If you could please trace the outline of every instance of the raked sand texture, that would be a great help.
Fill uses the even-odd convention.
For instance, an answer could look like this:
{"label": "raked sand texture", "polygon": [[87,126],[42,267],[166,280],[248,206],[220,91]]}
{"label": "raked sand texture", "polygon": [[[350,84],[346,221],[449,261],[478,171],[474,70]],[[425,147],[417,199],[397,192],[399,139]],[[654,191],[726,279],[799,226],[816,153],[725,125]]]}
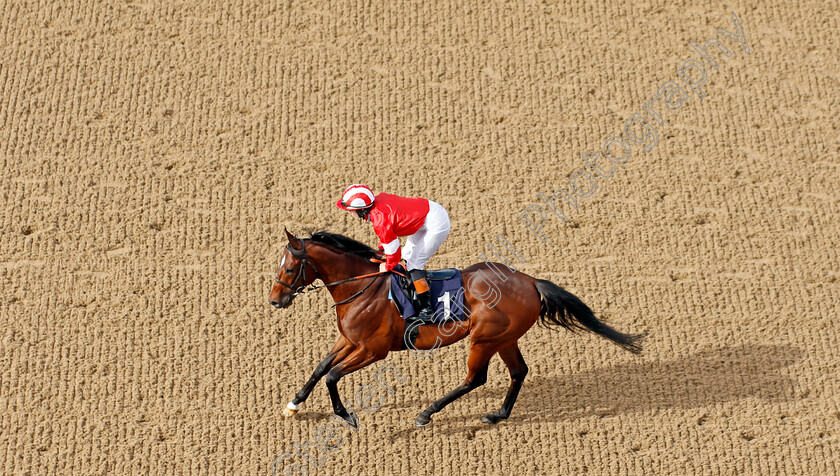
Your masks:
{"label": "raked sand texture", "polygon": [[[626,2],[595,5],[588,1],[450,2],[188,2],[3,2],[0,13],[0,474],[239,474],[354,474],[838,474],[840,465],[840,9],[832,2]],[[326,292],[300,296],[291,308],[277,311],[268,306],[268,290],[286,240],[283,232],[326,228],[376,245],[371,227],[334,206],[345,185],[364,181],[375,190],[434,199],[449,209],[453,231],[429,267],[466,266],[477,261],[495,235],[501,234],[523,254],[522,271],[567,287],[619,330],[649,333],[642,356],[635,356],[594,335],[533,329],[520,342],[530,372],[510,421],[483,426],[480,416],[499,407],[507,389],[508,375],[498,357],[491,361],[488,383],[439,413],[428,428],[414,428],[417,413],[464,380],[467,340],[427,358],[396,352],[387,358],[405,377],[374,413],[359,412],[360,430],[340,429],[341,446],[330,455],[317,448],[316,433],[333,412],[322,382],[297,417],[285,418],[281,412],[339,335]],[[348,376],[338,385],[345,400],[374,379],[375,366]],[[577,210],[556,194],[565,223],[539,199],[570,188],[575,177]],[[708,60],[691,48],[717,37],[730,55],[711,45]],[[608,149],[620,160],[625,140],[631,151],[620,166],[604,156],[604,143],[615,136]],[[312,462],[299,455],[280,458],[309,442]]]}

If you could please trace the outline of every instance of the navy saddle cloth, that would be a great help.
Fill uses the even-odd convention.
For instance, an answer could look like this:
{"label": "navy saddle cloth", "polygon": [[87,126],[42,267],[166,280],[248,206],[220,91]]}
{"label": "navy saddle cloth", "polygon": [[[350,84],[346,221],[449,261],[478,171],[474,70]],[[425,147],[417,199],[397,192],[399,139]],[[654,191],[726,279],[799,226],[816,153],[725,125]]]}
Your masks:
{"label": "navy saddle cloth", "polygon": [[[464,310],[464,295],[461,272],[457,269],[450,268],[427,272],[427,280],[430,286],[431,298],[435,311],[433,322],[438,323],[448,320],[463,321],[466,317]],[[410,318],[416,316],[419,312],[419,306],[414,299],[415,293],[409,279],[392,272],[389,299],[394,301],[403,318]],[[407,276],[405,268],[401,265],[397,265],[394,269]]]}

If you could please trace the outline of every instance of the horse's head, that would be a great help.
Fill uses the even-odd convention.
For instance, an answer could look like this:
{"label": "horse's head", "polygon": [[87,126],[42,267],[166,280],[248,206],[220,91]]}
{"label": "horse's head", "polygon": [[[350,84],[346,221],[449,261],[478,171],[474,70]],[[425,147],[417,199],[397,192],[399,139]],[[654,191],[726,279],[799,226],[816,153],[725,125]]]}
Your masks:
{"label": "horse's head", "polygon": [[278,309],[288,307],[296,295],[303,291],[304,287],[312,283],[318,276],[317,271],[307,255],[305,241],[296,237],[284,229],[289,241],[286,247],[271,290],[269,298],[270,304]]}

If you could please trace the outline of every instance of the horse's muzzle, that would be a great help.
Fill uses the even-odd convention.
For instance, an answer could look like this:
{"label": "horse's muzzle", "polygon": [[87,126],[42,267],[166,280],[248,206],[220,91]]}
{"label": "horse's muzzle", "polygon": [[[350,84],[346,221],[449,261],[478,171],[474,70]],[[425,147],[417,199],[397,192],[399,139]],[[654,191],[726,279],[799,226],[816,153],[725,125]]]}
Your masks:
{"label": "horse's muzzle", "polygon": [[290,295],[283,295],[275,299],[269,299],[270,306],[271,305],[277,309],[281,309],[289,307],[294,298]]}

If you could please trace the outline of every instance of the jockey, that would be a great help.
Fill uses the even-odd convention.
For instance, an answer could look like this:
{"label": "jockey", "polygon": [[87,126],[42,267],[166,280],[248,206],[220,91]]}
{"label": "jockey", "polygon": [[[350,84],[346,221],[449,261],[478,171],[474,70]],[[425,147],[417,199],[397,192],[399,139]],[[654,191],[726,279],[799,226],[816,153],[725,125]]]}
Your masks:
{"label": "jockey", "polygon": [[[434,307],[431,302],[430,289],[426,278],[425,265],[450,233],[450,223],[447,211],[438,203],[422,198],[409,198],[383,193],[374,196],[370,188],[361,184],[353,184],[346,189],[337,203],[338,208],[356,212],[360,219],[371,222],[380,243],[379,247],[386,254],[386,261],[380,265],[380,272],[390,271],[399,263],[401,256],[406,260],[409,277],[412,281],[422,309],[419,314],[420,319],[431,319],[434,314]],[[408,237],[401,253],[400,237]]]}

